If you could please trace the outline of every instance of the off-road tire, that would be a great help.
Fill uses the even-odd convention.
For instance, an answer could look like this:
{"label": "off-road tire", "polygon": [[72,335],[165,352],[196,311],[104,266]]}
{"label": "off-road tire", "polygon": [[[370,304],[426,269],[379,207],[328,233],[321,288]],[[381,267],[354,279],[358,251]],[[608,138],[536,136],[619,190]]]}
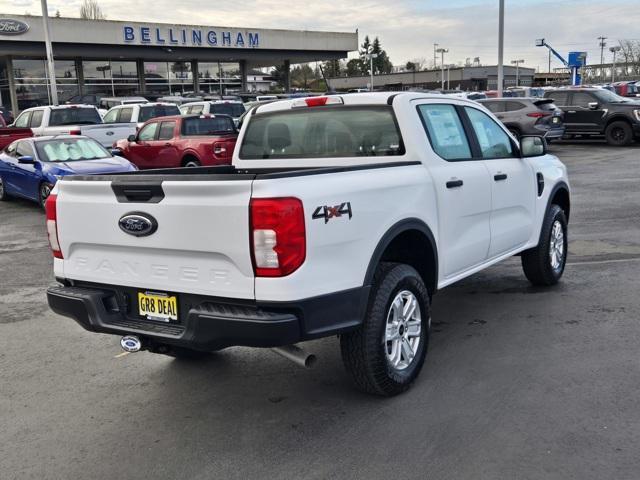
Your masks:
{"label": "off-road tire", "polygon": [[608,125],[605,130],[605,137],[608,144],[615,146],[626,146],[631,144],[633,140],[633,132],[631,126],[626,121],[615,121]]}
{"label": "off-road tire", "polygon": [[[357,388],[365,392],[382,396],[391,396],[399,394],[407,390],[420,373],[427,351],[430,322],[430,300],[428,291],[418,272],[409,265],[393,263],[381,263],[375,273],[367,309],[363,323],[357,330],[340,336],[342,358],[346,369],[352,377]],[[411,363],[402,370],[396,370],[387,360],[385,336],[388,316],[392,301],[398,293],[404,290],[411,292],[416,298],[420,309],[421,323],[420,343]]]}

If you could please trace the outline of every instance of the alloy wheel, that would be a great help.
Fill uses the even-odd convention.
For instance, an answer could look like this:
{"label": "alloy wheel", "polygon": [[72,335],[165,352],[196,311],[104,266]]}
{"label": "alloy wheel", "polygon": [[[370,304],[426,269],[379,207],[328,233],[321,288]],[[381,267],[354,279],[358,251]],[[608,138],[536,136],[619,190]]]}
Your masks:
{"label": "alloy wheel", "polygon": [[411,291],[403,290],[396,295],[389,308],[386,324],[385,335],[385,351],[388,365],[397,370],[403,370],[409,367],[416,356],[420,345],[422,328],[420,305],[417,298]]}
{"label": "alloy wheel", "polygon": [[558,270],[563,266],[565,252],[564,235],[562,224],[557,219],[553,224],[551,232],[551,236],[549,250],[549,255],[551,266],[554,270]]}

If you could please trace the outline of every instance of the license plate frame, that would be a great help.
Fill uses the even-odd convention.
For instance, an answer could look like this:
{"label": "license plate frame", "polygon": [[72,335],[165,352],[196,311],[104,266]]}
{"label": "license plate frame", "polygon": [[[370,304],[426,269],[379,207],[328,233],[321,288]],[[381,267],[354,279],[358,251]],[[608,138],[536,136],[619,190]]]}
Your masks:
{"label": "license plate frame", "polygon": [[177,295],[163,292],[148,290],[139,290],[137,293],[137,304],[138,314],[143,318],[148,320],[166,323],[177,322],[179,319],[179,308]]}

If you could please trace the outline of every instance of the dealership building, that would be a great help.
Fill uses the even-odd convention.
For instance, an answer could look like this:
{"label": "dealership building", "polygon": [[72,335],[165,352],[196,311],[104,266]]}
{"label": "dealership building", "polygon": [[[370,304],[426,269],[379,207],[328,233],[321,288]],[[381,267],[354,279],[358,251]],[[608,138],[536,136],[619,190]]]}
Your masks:
{"label": "dealership building", "polygon": [[[180,25],[66,18],[49,18],[57,88],[60,102],[75,95],[96,94],[107,96],[123,96],[136,94],[153,96],[178,95],[193,92],[215,93],[234,91],[249,91],[252,78],[256,81],[256,68],[282,65],[287,73],[291,64],[346,58],[348,53],[358,49],[358,33],[303,31],[191,25]],[[50,103],[43,20],[40,16],[4,15],[0,13],[0,104],[10,106],[15,113],[29,107]]]}

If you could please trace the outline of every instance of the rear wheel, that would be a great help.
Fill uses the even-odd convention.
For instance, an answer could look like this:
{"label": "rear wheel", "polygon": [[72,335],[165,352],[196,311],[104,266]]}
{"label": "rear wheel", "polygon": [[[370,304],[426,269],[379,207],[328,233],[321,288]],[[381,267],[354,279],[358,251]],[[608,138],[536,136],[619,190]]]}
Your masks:
{"label": "rear wheel", "polygon": [[2,177],[0,177],[0,201],[4,201],[9,200],[10,197],[9,196],[6,192],[5,184],[4,183]]}
{"label": "rear wheel", "polygon": [[385,396],[392,396],[406,391],[421,371],[427,351],[430,323],[429,295],[422,279],[416,270],[410,266],[403,264],[381,263],[375,275],[369,304],[363,324],[358,330],[341,336],[341,351],[344,364],[359,389],[365,392]]}
{"label": "rear wheel", "polygon": [[605,133],[606,140],[610,145],[619,146],[628,146],[633,140],[633,134],[631,126],[626,121],[616,121],[607,126]]}
{"label": "rear wheel", "polygon": [[529,281],[535,285],[548,286],[556,284],[562,276],[565,266],[568,252],[567,223],[564,211],[557,205],[551,205],[544,219],[538,246],[523,252],[521,256],[521,260],[524,272]]}

